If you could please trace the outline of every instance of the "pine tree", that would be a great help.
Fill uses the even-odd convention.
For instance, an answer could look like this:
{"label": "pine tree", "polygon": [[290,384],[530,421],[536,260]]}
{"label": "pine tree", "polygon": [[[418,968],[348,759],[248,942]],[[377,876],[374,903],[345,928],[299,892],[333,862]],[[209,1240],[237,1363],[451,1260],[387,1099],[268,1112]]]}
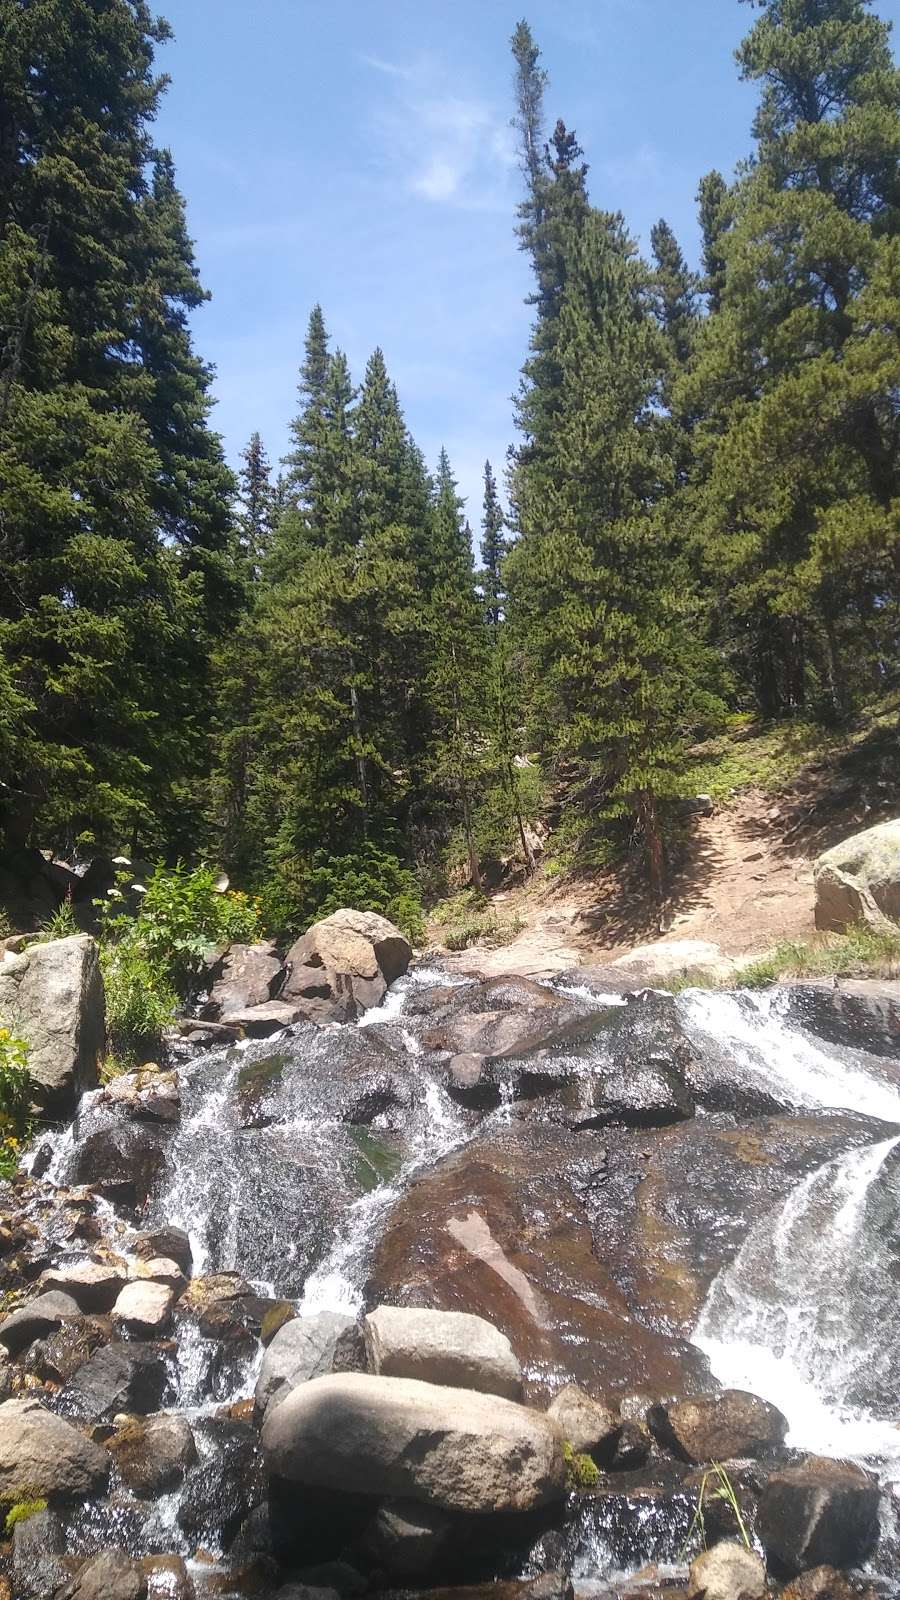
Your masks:
{"label": "pine tree", "polygon": [[[705,481],[702,524],[707,566],[739,662],[766,714],[790,712],[808,703],[835,717],[844,714],[855,696],[878,681],[882,661],[896,649],[898,609],[896,391],[900,365],[887,354],[892,318],[889,283],[895,281],[900,189],[900,76],[891,59],[887,29],[862,0],[768,0],[738,54],[743,76],[763,84],[754,130],[759,151],[732,194],[733,224],[718,240],[726,265],[720,309],[703,335],[692,398],[708,420],[698,448]],[[871,362],[865,357],[863,328],[879,334]],[[884,322],[869,323],[875,303]]]}
{"label": "pine tree", "polygon": [[495,628],[500,623],[503,611],[504,591],[502,572],[503,561],[507,550],[507,542],[505,534],[506,523],[499,497],[491,462],[486,460],[484,470],[484,487],[481,554],[483,566],[482,580],[488,620]]}
{"label": "pine tree", "polygon": [[264,446],[259,432],[254,432],[241,455],[242,465],[239,474],[241,513],[238,520],[238,535],[241,554],[250,580],[257,577],[271,538],[276,512],[276,493],[271,484],[271,470]]}
{"label": "pine tree", "polygon": [[703,272],[702,287],[710,311],[714,313],[720,309],[726,271],[726,264],[722,241],[731,223],[732,217],[729,190],[721,173],[714,169],[701,180],[697,196],[698,212],[701,231]]}
{"label": "pine tree", "polygon": [[141,836],[145,847],[175,847],[199,821],[199,782],[207,760],[210,650],[238,598],[230,501],[233,485],[207,421],[210,374],[192,351],[186,316],[202,300],[169,156],[154,150],[149,131],[163,85],[152,73],[154,48],[168,33],[143,4],[114,0],[102,6],[46,0],[41,5],[9,7],[0,56],[0,402],[0,646],[15,708],[0,810],[7,846],[24,841],[37,820],[43,837],[65,844]]}
{"label": "pine tree", "polygon": [[696,279],[689,269],[674,234],[666,221],[662,219],[651,229],[651,245],[656,267],[653,286],[653,297],[659,322],[670,341],[674,363],[678,366],[684,365],[691,356],[697,324]]}

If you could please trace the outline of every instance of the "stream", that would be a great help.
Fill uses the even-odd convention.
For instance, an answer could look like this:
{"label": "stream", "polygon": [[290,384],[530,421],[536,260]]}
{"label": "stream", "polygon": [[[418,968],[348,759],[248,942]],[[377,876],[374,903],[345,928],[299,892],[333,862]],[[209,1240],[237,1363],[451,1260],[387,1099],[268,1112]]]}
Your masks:
{"label": "stream", "polygon": [[[113,1197],[98,1202],[101,1230],[110,1249],[124,1251],[135,1228],[182,1227],[190,1239],[194,1275],[237,1274],[260,1303],[290,1301],[299,1314],[357,1313],[383,1301],[460,1308],[503,1319],[511,1282],[528,1282],[505,1327],[526,1371],[529,1403],[544,1405],[557,1386],[603,1363],[618,1394],[676,1383],[742,1388],[773,1402],[788,1418],[790,1447],[869,1465],[885,1487],[885,1537],[870,1569],[896,1580],[890,1487],[900,1481],[900,1062],[862,1030],[852,1044],[828,1042],[783,992],[700,992],[630,1001],[573,988],[552,995],[581,1009],[582,1032],[496,1063],[484,1104],[455,1093],[430,1026],[476,1001],[479,985],[424,968],[398,981],[380,1006],[354,1025],[298,1026],[274,1038],[188,1054],[179,1061],[180,1121],[151,1131],[155,1166],[145,1199],[130,1211]],[[257,1337],[220,1338],[179,1313],[168,1355],[168,1408],[182,1411],[194,1427],[200,1459],[182,1488],[145,1505],[123,1490],[73,1519],[74,1548],[97,1549],[114,1537],[136,1551],[180,1551],[198,1582],[219,1574],[217,1593],[242,1595],[249,1548],[239,1487],[256,1473],[250,1426],[222,1420],[253,1393],[262,1353]],[[512,1561],[525,1576],[564,1564],[585,1597],[654,1561],[673,1571],[690,1524],[692,1501],[676,1488],[666,1499],[615,1495],[571,1506],[565,1528],[542,1532]],[[659,1079],[676,1059],[694,1100],[693,1115],[597,1114],[598,1095],[619,1082],[639,1044]],[[43,1142],[44,1182],[63,1187],[85,1181],[85,1151],[113,1126],[102,1092],[85,1097],[74,1124]],[[491,1244],[490,1262],[474,1258],[467,1290],[446,1237],[462,1200]],[[552,1332],[529,1324],[528,1293],[541,1308]],[[143,1124],[128,1133],[145,1160]],[[554,1297],[566,1273],[565,1316]],[[532,1263],[548,1263],[545,1283]]]}

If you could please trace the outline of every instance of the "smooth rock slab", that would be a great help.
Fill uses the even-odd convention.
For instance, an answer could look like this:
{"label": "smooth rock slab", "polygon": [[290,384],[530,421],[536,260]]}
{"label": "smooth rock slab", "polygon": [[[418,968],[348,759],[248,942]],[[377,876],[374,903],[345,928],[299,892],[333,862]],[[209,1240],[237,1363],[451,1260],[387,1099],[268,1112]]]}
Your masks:
{"label": "smooth rock slab", "polygon": [[186,1418],[178,1413],[161,1413],[154,1416],[134,1420],[121,1427],[106,1443],[124,1480],[139,1496],[154,1496],[173,1488],[182,1481],[186,1469],[194,1464],[198,1457],[192,1431]]}
{"label": "smooth rock slab", "polygon": [[722,1541],[703,1553],[691,1564],[688,1587],[688,1600],[763,1600],[767,1593],[766,1573],[764,1564],[756,1553],[737,1542]]}
{"label": "smooth rock slab", "polygon": [[354,1326],[354,1319],[340,1313],[323,1312],[318,1314],[293,1318],[279,1328],[265,1352],[255,1388],[255,1406],[258,1415],[262,1415],[270,1405],[279,1401],[292,1389],[311,1380],[331,1373],[337,1344],[342,1335]]}
{"label": "smooth rock slab", "polygon": [[407,1380],[350,1373],[317,1379],[293,1391],[267,1415],[262,1432],[262,1447],[269,1472],[289,1482],[376,1497],[397,1497],[475,1515],[527,1511],[563,1498],[567,1478],[561,1431],[547,1417],[499,1397]]}
{"label": "smooth rock slab", "polygon": [[499,1395],[512,1400],[521,1399],[523,1374],[507,1337],[485,1319],[470,1313],[415,1309],[382,1305],[363,1319],[369,1368],[373,1373],[390,1377],[416,1379],[429,1383]]}
{"label": "smooth rock slab", "polygon": [[52,1413],[35,1400],[9,1400],[0,1406],[0,1499],[12,1504],[24,1495],[52,1500],[68,1500],[85,1498],[105,1488],[110,1470],[109,1454],[65,1420]]}
{"label": "smooth rock slab", "polygon": [[137,1337],[155,1338],[161,1335],[169,1324],[175,1297],[173,1291],[166,1284],[148,1280],[141,1279],[129,1282],[120,1292],[112,1312],[113,1322]]}

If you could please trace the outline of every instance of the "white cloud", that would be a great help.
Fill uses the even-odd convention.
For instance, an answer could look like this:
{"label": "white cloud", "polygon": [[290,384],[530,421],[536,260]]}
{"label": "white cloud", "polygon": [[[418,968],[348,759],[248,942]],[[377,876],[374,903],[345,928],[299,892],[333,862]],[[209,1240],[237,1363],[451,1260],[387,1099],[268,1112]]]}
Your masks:
{"label": "white cloud", "polygon": [[508,183],[515,164],[514,144],[507,118],[492,102],[478,97],[447,94],[442,85],[447,73],[435,59],[422,56],[409,66],[364,55],[363,62],[393,82],[393,93],[376,108],[375,121],[382,162],[390,168],[392,183],[399,172],[406,191],[433,204],[451,204],[468,209],[509,207]]}

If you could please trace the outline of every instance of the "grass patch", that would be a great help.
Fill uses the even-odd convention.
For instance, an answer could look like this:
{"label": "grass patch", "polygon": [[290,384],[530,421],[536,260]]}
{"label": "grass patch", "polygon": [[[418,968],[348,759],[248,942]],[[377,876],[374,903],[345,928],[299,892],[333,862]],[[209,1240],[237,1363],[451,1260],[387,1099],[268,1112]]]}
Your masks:
{"label": "grass patch", "polygon": [[440,941],[449,951],[460,951],[475,945],[497,948],[511,943],[526,924],[518,915],[498,913],[484,894],[474,889],[468,889],[439,903],[432,912],[432,920],[436,927]]}
{"label": "grass patch", "polygon": [[814,940],[786,941],[740,970],[738,980],[742,987],[763,987],[784,978],[861,977],[900,978],[900,928],[879,931],[860,923],[845,934],[825,934]]}

